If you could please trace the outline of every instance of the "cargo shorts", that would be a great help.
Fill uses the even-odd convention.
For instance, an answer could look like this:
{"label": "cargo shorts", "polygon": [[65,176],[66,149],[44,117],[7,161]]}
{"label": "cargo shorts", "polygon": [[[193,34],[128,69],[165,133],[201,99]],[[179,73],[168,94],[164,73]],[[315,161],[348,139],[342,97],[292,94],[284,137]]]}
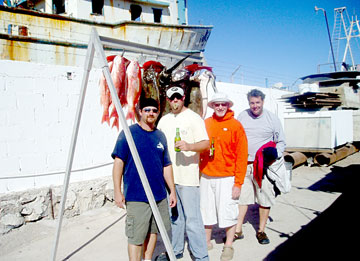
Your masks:
{"label": "cargo shorts", "polygon": [[253,177],[253,164],[249,164],[247,167],[247,172],[244,180],[244,184],[242,185],[241,192],[239,200],[239,205],[247,205],[254,204],[255,202],[264,207],[272,207],[275,203],[275,192],[272,185],[266,176],[263,178],[261,187],[260,189],[257,183]]}
{"label": "cargo shorts", "polygon": [[[125,229],[125,233],[128,238],[128,243],[135,245],[142,245],[146,238],[148,233],[159,233],[159,231],[155,218],[153,214],[149,203],[145,202],[138,202],[130,201],[126,203],[127,216],[125,222],[126,226]],[[167,198],[158,202],[157,203],[158,208],[165,227],[168,232],[171,226],[170,227],[169,206],[168,208]]]}

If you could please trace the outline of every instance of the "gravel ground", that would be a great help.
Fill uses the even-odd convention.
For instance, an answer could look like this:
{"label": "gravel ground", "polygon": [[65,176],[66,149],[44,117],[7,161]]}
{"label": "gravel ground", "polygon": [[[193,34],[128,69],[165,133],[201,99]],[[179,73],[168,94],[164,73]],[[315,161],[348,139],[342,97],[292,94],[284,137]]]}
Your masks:
{"label": "gravel ground", "polygon": [[[360,153],[358,152],[330,166],[325,167],[313,166],[301,166],[293,169],[292,189],[290,193],[278,197],[276,204],[271,210],[266,231],[271,241],[269,245],[259,245],[255,237],[258,221],[257,205],[250,206],[244,225],[244,239],[234,242],[235,255],[233,260],[326,260],[334,260],[340,258],[347,261],[346,255],[352,256],[357,253],[355,243],[357,236],[354,232],[358,231],[354,211],[351,207],[355,207],[355,184],[359,183],[360,167]],[[128,260],[127,251],[127,242],[124,232],[125,211],[114,206],[107,206],[70,219],[64,219],[56,260]],[[50,260],[52,255],[55,237],[57,222],[53,220],[43,220],[35,223],[29,223],[0,237],[0,260]],[[214,249],[209,252],[210,260],[219,260],[223,244],[224,231],[215,227],[213,234]],[[160,237],[153,257],[165,250]],[[192,260],[187,249],[184,254],[183,261]]]}

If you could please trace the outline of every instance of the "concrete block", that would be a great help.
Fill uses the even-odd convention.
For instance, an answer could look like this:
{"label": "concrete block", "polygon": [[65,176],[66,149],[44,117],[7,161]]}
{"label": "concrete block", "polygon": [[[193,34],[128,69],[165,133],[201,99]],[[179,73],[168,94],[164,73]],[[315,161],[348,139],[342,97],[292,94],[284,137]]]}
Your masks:
{"label": "concrete block", "polygon": [[53,92],[44,94],[44,98],[43,99],[45,108],[60,109],[64,107],[67,107],[68,105],[69,100],[68,95],[62,95],[55,91]]}
{"label": "concrete block", "polygon": [[23,154],[35,154],[39,152],[35,142],[35,139],[23,139],[25,140],[17,141],[9,141],[8,144],[8,153],[9,157],[15,157],[19,156],[20,151],[22,155]]}
{"label": "concrete block", "polygon": [[51,125],[58,121],[58,108],[55,108],[44,107],[40,108],[35,108],[34,114],[35,122],[35,123],[43,127]]}
{"label": "concrete block", "polygon": [[1,141],[0,144],[0,159],[7,158],[8,156],[8,143],[5,141]]}
{"label": "concrete block", "polygon": [[46,156],[46,165],[48,170],[50,170],[50,172],[57,171],[63,171],[66,169],[67,159],[68,158],[67,151],[56,149],[58,150],[54,150],[52,153],[48,153]]}
{"label": "concrete block", "polygon": [[27,175],[36,173],[39,169],[43,169],[45,167],[46,163],[46,155],[47,154],[39,152],[41,153],[31,154],[22,154],[19,156],[20,162],[21,173],[23,173]]}
{"label": "concrete block", "polygon": [[30,93],[24,92],[18,92],[16,96],[16,100],[17,108],[22,109],[32,109],[41,106],[43,106],[43,98],[41,94],[33,94],[31,91]]}
{"label": "concrete block", "polygon": [[18,141],[21,139],[24,130],[18,126],[0,126],[0,134],[1,132],[0,138],[0,142],[3,141],[11,141],[15,140]]}
{"label": "concrete block", "polygon": [[15,110],[17,107],[17,99],[15,94],[7,91],[3,92],[2,92],[0,96],[0,110],[2,111],[6,111]]}
{"label": "concrete block", "polygon": [[34,124],[34,112],[36,105],[32,106],[30,102],[29,103],[28,101],[26,106],[23,102],[22,105],[16,109],[12,109],[10,114],[9,112],[8,122],[8,126],[19,126],[21,129],[21,126],[26,126],[28,129],[28,126],[33,126]]}
{"label": "concrete block", "polygon": [[61,138],[59,137],[51,137],[38,135],[38,136],[35,137],[35,145],[38,151],[40,151],[47,154],[53,153],[56,151],[61,151]]}
{"label": "concrete block", "polygon": [[18,173],[19,175],[21,170],[20,167],[20,163],[18,156],[19,158],[18,154],[17,156],[12,157],[6,156],[8,157],[1,157],[0,160],[0,164],[1,168],[0,177],[18,176]]}

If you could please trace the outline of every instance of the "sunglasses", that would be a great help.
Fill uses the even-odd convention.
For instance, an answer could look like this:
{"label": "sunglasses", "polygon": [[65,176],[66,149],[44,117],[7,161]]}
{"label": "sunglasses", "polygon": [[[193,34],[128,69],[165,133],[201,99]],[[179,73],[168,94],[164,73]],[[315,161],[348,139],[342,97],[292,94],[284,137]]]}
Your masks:
{"label": "sunglasses", "polygon": [[175,99],[176,97],[178,100],[182,99],[183,96],[179,94],[175,94],[173,95],[169,98],[171,101]]}
{"label": "sunglasses", "polygon": [[158,113],[158,109],[156,108],[150,109],[152,108],[146,108],[142,110],[147,113],[153,112],[154,113]]}
{"label": "sunglasses", "polygon": [[229,106],[228,105],[228,103],[216,103],[215,102],[214,107],[219,107],[221,105],[223,107]]}

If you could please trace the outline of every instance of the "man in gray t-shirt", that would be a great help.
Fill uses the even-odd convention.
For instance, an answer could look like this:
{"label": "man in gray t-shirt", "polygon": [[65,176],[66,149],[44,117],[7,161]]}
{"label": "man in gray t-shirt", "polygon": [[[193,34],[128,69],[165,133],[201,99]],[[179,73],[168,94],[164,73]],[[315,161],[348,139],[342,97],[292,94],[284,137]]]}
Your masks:
{"label": "man in gray t-shirt", "polygon": [[253,176],[254,172],[253,164],[257,151],[264,145],[270,142],[274,142],[277,146],[266,148],[261,152],[264,156],[264,161],[273,161],[282,156],[286,146],[284,133],[279,118],[271,112],[263,108],[265,95],[260,90],[254,89],[249,92],[247,96],[250,108],[240,113],[237,119],[240,121],[244,128],[248,139],[248,165],[247,172],[240,196],[239,205],[239,217],[234,240],[243,238],[242,231],[242,225],[249,205],[255,203],[255,199],[259,205],[259,227],[256,236],[260,244],[267,244],[270,242],[265,232],[264,232],[266,224],[270,211],[270,207],[274,204],[276,195],[273,186],[265,175],[262,182],[260,189]]}

